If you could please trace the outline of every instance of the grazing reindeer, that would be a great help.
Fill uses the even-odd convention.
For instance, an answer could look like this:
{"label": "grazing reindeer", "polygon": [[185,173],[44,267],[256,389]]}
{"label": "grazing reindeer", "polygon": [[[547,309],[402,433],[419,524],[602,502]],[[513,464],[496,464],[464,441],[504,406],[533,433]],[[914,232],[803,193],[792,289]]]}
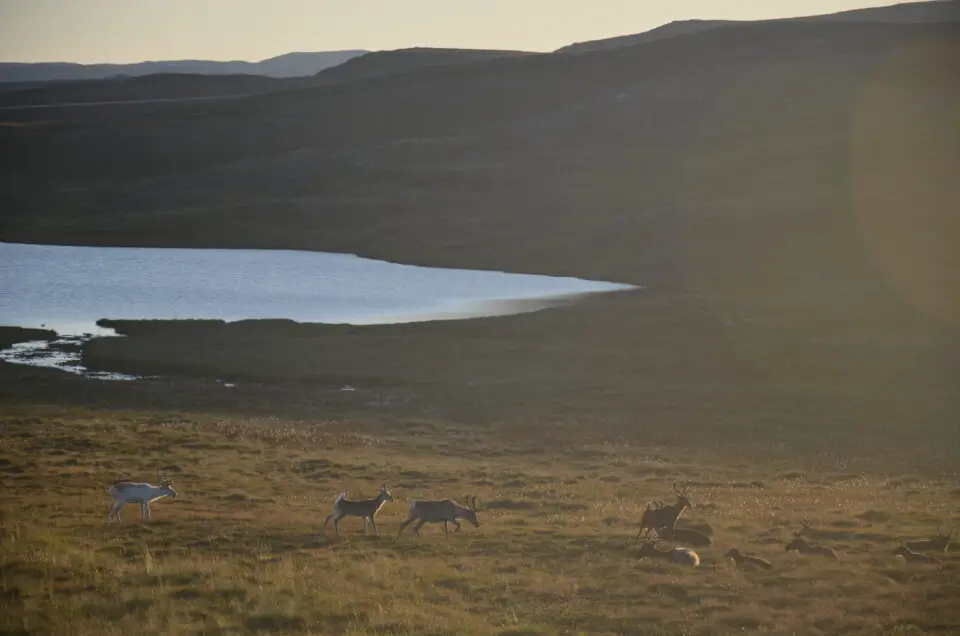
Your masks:
{"label": "grazing reindeer", "polygon": [[682,547],[677,547],[661,549],[656,546],[658,540],[655,539],[647,541],[640,546],[638,554],[642,557],[648,557],[652,559],[663,559],[678,564],[696,567],[700,565],[700,559],[698,554],[690,548]]}
{"label": "grazing reindeer", "polygon": [[686,484],[681,491],[675,483],[673,487],[678,502],[670,506],[659,500],[653,508],[649,503],[641,519],[639,532],[635,540],[639,540],[641,536],[659,528],[675,528],[678,520],[683,511],[692,505],[687,495]]}
{"label": "grazing reindeer", "polygon": [[793,540],[786,545],[785,551],[796,551],[802,554],[823,556],[835,560],[839,560],[835,550],[827,546],[812,544],[798,534]]}
{"label": "grazing reindeer", "polygon": [[901,544],[898,548],[894,550],[894,554],[900,556],[909,564],[941,565],[941,561],[939,559],[916,552],[907,547],[901,539]]}
{"label": "grazing reindeer", "polygon": [[466,496],[468,506],[463,506],[449,499],[439,500],[415,500],[411,502],[407,518],[401,525],[397,534],[398,539],[408,523],[416,522],[413,527],[418,536],[421,528],[425,523],[444,523],[445,536],[449,535],[448,524],[452,523],[458,532],[461,528],[458,519],[466,520],[476,528],[480,526],[476,516],[477,509],[476,496]]}
{"label": "grazing reindeer", "polygon": [[705,534],[693,529],[676,527],[674,528],[666,527],[656,528],[656,534],[659,539],[670,541],[676,541],[696,547],[711,547],[713,544],[713,539]]}
{"label": "grazing reindeer", "polygon": [[911,551],[932,550],[946,552],[951,544],[954,535],[956,530],[951,531],[950,533],[945,535],[941,533],[940,526],[937,525],[937,538],[900,542]]}
{"label": "grazing reindeer", "polygon": [[165,497],[177,498],[177,493],[172,487],[173,481],[169,479],[164,471],[157,470],[157,475],[161,485],[156,487],[148,483],[120,482],[116,483],[108,489],[111,499],[108,510],[108,522],[115,516],[118,523],[121,522],[120,511],[123,506],[128,503],[140,503],[141,520],[151,520],[149,503]]}
{"label": "grazing reindeer", "polygon": [[738,549],[734,548],[729,550],[725,553],[725,557],[729,558],[739,565],[747,565],[753,567],[758,567],[767,570],[773,569],[773,566],[771,562],[765,559],[759,557],[742,554]]}
{"label": "grazing reindeer", "polygon": [[374,517],[384,504],[395,500],[384,482],[376,498],[365,500],[346,500],[346,492],[340,493],[334,502],[332,512],[326,519],[320,533],[324,532],[330,520],[333,519],[335,529],[338,536],[342,536],[339,526],[340,519],[349,516],[363,517],[363,534],[367,535],[367,520],[371,522],[376,533],[379,537],[379,530]]}

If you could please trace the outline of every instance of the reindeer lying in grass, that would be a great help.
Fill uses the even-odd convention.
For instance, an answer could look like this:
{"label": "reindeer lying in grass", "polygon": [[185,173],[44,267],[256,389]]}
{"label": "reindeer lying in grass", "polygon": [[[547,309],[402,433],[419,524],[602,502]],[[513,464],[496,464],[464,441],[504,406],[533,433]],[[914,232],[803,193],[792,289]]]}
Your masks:
{"label": "reindeer lying in grass", "polygon": [[639,540],[641,536],[647,534],[652,530],[656,531],[660,528],[674,529],[679,518],[685,509],[692,506],[691,502],[687,495],[686,485],[680,490],[675,483],[673,488],[677,498],[676,503],[671,505],[660,502],[653,504],[648,504],[641,519],[640,528],[635,540]]}
{"label": "reindeer lying in grass", "polygon": [[906,541],[901,541],[901,544],[912,551],[933,551],[946,552],[950,546],[956,530],[951,531],[949,534],[942,534],[939,525],[937,527],[937,537],[929,539]]}
{"label": "reindeer lying in grass", "polygon": [[834,560],[838,560],[837,552],[834,549],[824,545],[812,544],[801,536],[797,535],[793,540],[786,545],[785,551],[795,551],[801,554],[808,555],[822,556]]}
{"label": "reindeer lying in grass", "polygon": [[678,542],[695,547],[711,547],[713,544],[713,539],[705,534],[694,529],[678,527],[673,528],[667,527],[656,528],[656,534],[659,539],[674,542]]}
{"label": "reindeer lying in grass", "polygon": [[342,536],[339,526],[340,519],[349,516],[363,517],[363,534],[367,535],[367,522],[369,518],[375,532],[379,536],[379,530],[374,517],[384,504],[395,499],[383,483],[376,498],[365,500],[350,500],[346,499],[347,492],[340,493],[334,502],[331,514],[326,518],[320,533],[323,533],[332,518],[337,536]]}
{"label": "reindeer lying in grass", "polygon": [[115,516],[118,523],[121,522],[120,511],[126,503],[140,503],[141,520],[151,520],[149,503],[165,497],[177,498],[177,493],[172,487],[173,482],[164,471],[157,470],[157,475],[161,485],[156,487],[148,483],[120,482],[116,483],[108,489],[111,499],[108,510],[108,522]]}
{"label": "reindeer lying in grass", "polygon": [[903,558],[907,564],[936,565],[941,565],[942,563],[939,559],[916,552],[912,550],[901,540],[901,545],[894,550],[894,554]]}
{"label": "reindeer lying in grass", "polygon": [[736,563],[741,566],[745,565],[751,567],[755,567],[767,570],[773,569],[773,566],[771,562],[765,559],[759,557],[743,554],[737,549],[734,548],[729,550],[725,553],[725,557],[732,559]]}
{"label": "reindeer lying in grass", "polygon": [[662,549],[657,547],[658,539],[652,539],[647,541],[640,546],[638,553],[641,558],[648,557],[646,558],[666,560],[672,563],[697,567],[700,563],[700,559],[698,554],[690,548],[680,546]]}
{"label": "reindeer lying in grass", "polygon": [[418,536],[422,526],[426,523],[436,523],[443,522],[445,535],[449,535],[448,524],[452,523],[458,532],[461,528],[458,519],[466,520],[476,528],[480,526],[476,516],[477,509],[476,496],[466,496],[468,505],[464,506],[450,499],[438,500],[415,500],[411,502],[407,518],[401,525],[397,534],[398,539],[408,524],[415,522],[413,528]]}

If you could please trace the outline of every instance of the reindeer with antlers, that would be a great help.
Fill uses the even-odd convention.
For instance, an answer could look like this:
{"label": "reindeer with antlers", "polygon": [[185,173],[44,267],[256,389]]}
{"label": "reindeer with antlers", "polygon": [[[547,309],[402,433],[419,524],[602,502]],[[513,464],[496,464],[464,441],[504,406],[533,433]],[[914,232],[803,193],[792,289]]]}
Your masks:
{"label": "reindeer with antlers", "polygon": [[802,529],[795,533],[794,537],[785,547],[785,551],[794,551],[806,555],[822,556],[834,560],[839,560],[835,550],[828,546],[810,543],[803,535],[811,532],[810,525],[805,518],[801,523]]}
{"label": "reindeer with antlers", "polygon": [[692,506],[691,502],[687,495],[687,487],[685,482],[681,490],[676,484],[672,485],[677,498],[676,504],[668,505],[661,501],[656,502],[652,507],[649,503],[643,514],[635,541],[652,530],[657,531],[662,528],[673,530],[684,510]]}
{"label": "reindeer with antlers", "polygon": [[901,544],[912,551],[920,551],[925,550],[946,552],[951,544],[956,530],[952,530],[948,535],[941,532],[940,525],[937,525],[937,537],[929,539],[916,540],[910,541],[901,541]]}
{"label": "reindeer with antlers", "polygon": [[108,489],[111,499],[108,510],[108,522],[115,516],[118,523],[121,522],[120,511],[126,503],[140,503],[141,520],[151,520],[151,515],[149,503],[165,497],[177,498],[177,492],[172,488],[173,480],[169,479],[165,471],[158,470],[157,475],[161,486],[155,486],[148,483],[122,482],[116,483]]}
{"label": "reindeer with antlers", "polygon": [[905,542],[901,538],[899,547],[894,550],[894,554],[903,558],[907,564],[936,565],[941,565],[942,563],[939,559],[911,550]]}
{"label": "reindeer with antlers", "polygon": [[467,521],[476,528],[480,527],[476,517],[477,507],[476,496],[468,496],[464,499],[468,502],[465,507],[450,499],[438,500],[415,500],[411,502],[407,518],[401,525],[396,536],[399,538],[405,527],[411,523],[415,522],[413,529],[419,536],[421,527],[426,523],[436,523],[443,522],[445,535],[449,535],[448,524],[452,523],[455,527],[455,531],[459,531],[461,527],[458,519]]}
{"label": "reindeer with antlers", "polygon": [[321,535],[325,530],[328,523],[333,520],[335,529],[338,536],[342,536],[339,526],[340,519],[349,516],[363,517],[363,534],[367,535],[367,521],[370,521],[375,532],[379,536],[379,530],[374,517],[384,504],[395,500],[387,488],[386,483],[383,483],[376,498],[364,500],[346,500],[347,492],[341,492],[335,500],[332,513],[326,518],[321,531]]}

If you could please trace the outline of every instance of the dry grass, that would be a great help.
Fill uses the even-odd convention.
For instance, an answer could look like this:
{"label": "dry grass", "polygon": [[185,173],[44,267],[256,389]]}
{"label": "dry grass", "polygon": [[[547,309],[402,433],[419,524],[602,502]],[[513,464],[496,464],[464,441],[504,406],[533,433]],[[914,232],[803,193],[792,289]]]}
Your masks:
{"label": "dry grass", "polygon": [[[891,554],[899,536],[931,536],[938,524],[956,524],[957,476],[854,474],[809,468],[820,464],[795,457],[793,475],[777,464],[675,452],[628,441],[603,446],[565,434],[562,443],[523,443],[524,435],[494,427],[482,430],[413,419],[384,425],[133,414],[60,408],[8,407],[0,425],[0,478],[3,482],[0,554],[0,630],[15,633],[191,633],[506,634],[943,633],[960,628],[960,555],[949,551],[942,568],[908,567]],[[715,547],[701,550],[703,565],[697,570],[638,560],[630,544],[645,501],[669,496],[671,481],[688,478],[696,507],[688,517],[708,522],[715,531]],[[423,537],[394,537],[410,497],[461,496],[469,492],[480,496],[482,527],[443,539],[441,528],[427,527]],[[108,483],[123,478],[149,479],[160,466],[171,470],[181,497],[155,503],[153,523],[140,523],[135,505],[125,508],[123,525],[105,523]],[[337,492],[371,496],[384,478],[399,501],[381,511],[382,538],[362,538],[359,519],[344,520],[344,539],[317,533]],[[839,551],[839,563],[784,553],[783,545],[808,517],[819,541]],[[776,567],[770,572],[740,571],[721,556],[731,546],[770,559]]]}

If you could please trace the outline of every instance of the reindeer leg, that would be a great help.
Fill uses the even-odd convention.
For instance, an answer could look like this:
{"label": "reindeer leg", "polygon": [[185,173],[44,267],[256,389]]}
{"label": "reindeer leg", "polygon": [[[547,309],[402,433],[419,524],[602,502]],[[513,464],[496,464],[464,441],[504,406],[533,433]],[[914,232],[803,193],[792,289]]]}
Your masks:
{"label": "reindeer leg", "polygon": [[149,502],[144,502],[144,506],[146,513],[146,518],[149,522],[152,518],[151,513]]}
{"label": "reindeer leg", "polygon": [[422,535],[421,534],[420,530],[421,528],[425,522],[421,520],[414,525],[414,529],[418,537],[419,536]]}
{"label": "reindeer leg", "polygon": [[413,521],[413,518],[409,518],[402,522],[400,526],[397,534],[397,538],[399,538],[405,527]]}
{"label": "reindeer leg", "polygon": [[371,523],[376,534],[376,536],[380,536],[380,533],[377,525],[375,520],[373,516],[370,517]]}
{"label": "reindeer leg", "polygon": [[343,518],[342,515],[334,518],[334,525],[337,535],[342,537],[342,534],[339,527],[339,523],[342,518]]}
{"label": "reindeer leg", "polygon": [[457,532],[461,530],[461,524],[455,519],[450,522],[454,525],[454,532]]}
{"label": "reindeer leg", "polygon": [[324,533],[327,526],[331,519],[336,515],[332,513],[327,516],[321,529],[320,534]]}
{"label": "reindeer leg", "polygon": [[367,536],[367,523],[368,519],[367,517],[363,517],[363,536]]}

